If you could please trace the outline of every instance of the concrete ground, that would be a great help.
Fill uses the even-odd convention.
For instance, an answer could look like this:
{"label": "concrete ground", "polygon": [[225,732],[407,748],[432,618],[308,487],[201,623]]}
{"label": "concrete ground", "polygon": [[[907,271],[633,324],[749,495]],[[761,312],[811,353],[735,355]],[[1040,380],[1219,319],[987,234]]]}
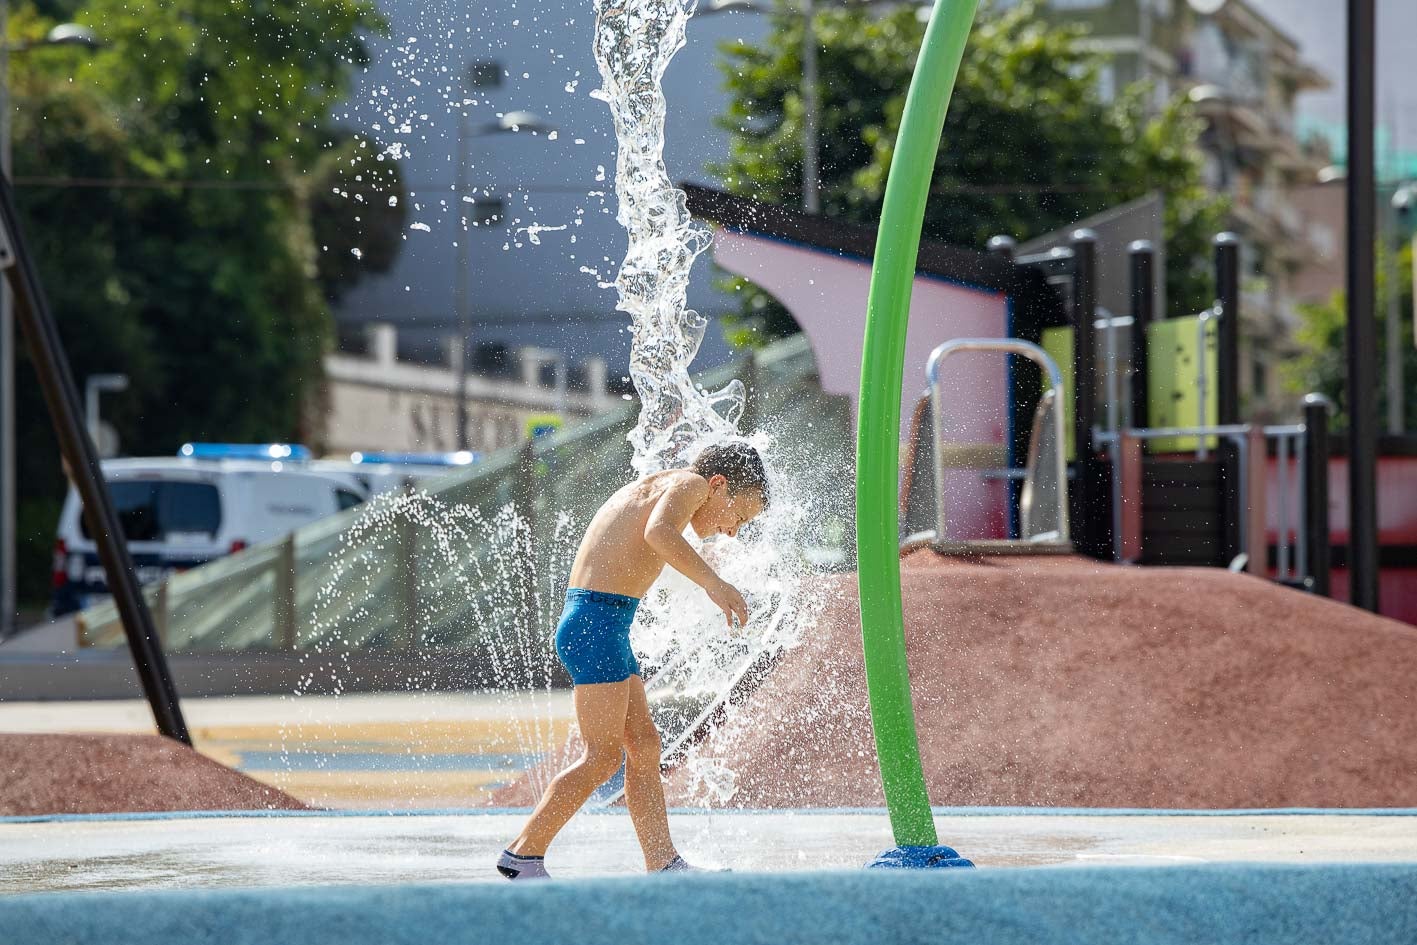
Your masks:
{"label": "concrete ground", "polygon": [[[501,882],[490,866],[501,848],[522,826],[524,811],[461,814],[205,816],[0,821],[0,893],[103,889],[137,890],[318,885]],[[941,809],[935,816],[940,838],[983,868],[1180,865],[1210,863],[1417,863],[1417,813],[1129,814],[1073,811],[993,812],[983,809]],[[695,812],[675,812],[671,823],[681,852],[692,862],[742,872],[784,873],[857,868],[892,844],[884,811]],[[617,810],[577,816],[554,847],[547,865],[558,878],[632,875],[643,869],[629,818]]]}

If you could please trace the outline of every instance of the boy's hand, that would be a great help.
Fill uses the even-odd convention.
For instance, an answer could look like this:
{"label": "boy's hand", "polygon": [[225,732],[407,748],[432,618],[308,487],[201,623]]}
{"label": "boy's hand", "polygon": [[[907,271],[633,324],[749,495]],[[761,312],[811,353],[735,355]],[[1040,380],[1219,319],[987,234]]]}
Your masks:
{"label": "boy's hand", "polygon": [[727,623],[730,629],[734,629],[734,622],[736,618],[738,627],[746,626],[749,619],[749,613],[747,605],[743,597],[732,585],[720,580],[717,584],[707,588],[706,592],[712,601],[724,612]]}

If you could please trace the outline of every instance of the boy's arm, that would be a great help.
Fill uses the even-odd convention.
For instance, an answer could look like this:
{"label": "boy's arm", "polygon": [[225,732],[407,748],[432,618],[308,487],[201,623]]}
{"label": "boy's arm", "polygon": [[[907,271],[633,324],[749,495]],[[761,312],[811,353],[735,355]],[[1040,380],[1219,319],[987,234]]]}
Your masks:
{"label": "boy's arm", "polygon": [[704,589],[712,601],[723,610],[730,627],[735,616],[743,626],[748,622],[748,608],[740,593],[716,574],[683,536],[683,532],[693,514],[703,503],[709,492],[708,483],[699,476],[685,478],[669,486],[651,511],[644,530],[645,541],[666,563]]}

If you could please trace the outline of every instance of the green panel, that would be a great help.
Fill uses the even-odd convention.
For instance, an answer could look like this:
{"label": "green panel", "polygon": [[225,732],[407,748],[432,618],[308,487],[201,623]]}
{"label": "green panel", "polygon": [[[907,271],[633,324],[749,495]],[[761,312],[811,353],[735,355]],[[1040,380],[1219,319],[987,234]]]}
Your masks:
{"label": "green panel", "polygon": [[[1070,462],[1076,458],[1073,431],[1074,394],[1073,351],[1074,332],[1070,325],[1043,329],[1041,344],[1046,353],[1052,358],[1059,368],[1063,384],[1063,414],[1065,459]],[[1047,390],[1049,382],[1045,374],[1042,381],[1042,389]]]}
{"label": "green panel", "polygon": [[[1148,373],[1149,427],[1193,427],[1201,424],[1198,374],[1198,316],[1154,321],[1148,329],[1149,368]],[[1213,320],[1206,325],[1205,361],[1206,379],[1205,425],[1214,425],[1218,418],[1218,379],[1217,322]],[[1152,441],[1149,448],[1154,452],[1190,452],[1197,448],[1197,437],[1179,437]],[[1209,437],[1207,446],[1215,448],[1215,437]]]}

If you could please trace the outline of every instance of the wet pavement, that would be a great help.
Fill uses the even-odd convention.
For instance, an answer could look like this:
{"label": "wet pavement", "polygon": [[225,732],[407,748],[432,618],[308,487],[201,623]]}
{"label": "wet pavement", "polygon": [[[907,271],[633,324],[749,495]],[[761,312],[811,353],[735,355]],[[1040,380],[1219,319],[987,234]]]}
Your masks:
{"label": "wet pavement", "polygon": [[[44,822],[0,822],[0,893],[96,889],[141,889],[364,884],[502,882],[490,866],[500,850],[521,827],[524,812],[379,816],[344,814],[67,819]],[[1196,814],[1014,813],[946,812],[936,816],[940,838],[983,868],[1038,866],[1140,866],[1235,862],[1306,863],[1367,862],[1417,862],[1417,812],[1398,815],[1352,813]],[[679,850],[692,862],[740,871],[773,873],[856,868],[892,845],[885,812],[685,812],[671,815]],[[628,816],[620,811],[587,812],[575,818],[547,857],[552,875],[567,878],[632,874],[643,868]]]}
{"label": "wet pavement", "polygon": [[[182,706],[197,751],[317,807],[385,810],[474,808],[488,803],[492,792],[517,776],[543,754],[563,746],[573,723],[570,692],[503,694],[417,692],[328,696],[238,696],[183,699]],[[25,702],[0,700],[0,733],[155,733],[150,709],[143,700]]]}

